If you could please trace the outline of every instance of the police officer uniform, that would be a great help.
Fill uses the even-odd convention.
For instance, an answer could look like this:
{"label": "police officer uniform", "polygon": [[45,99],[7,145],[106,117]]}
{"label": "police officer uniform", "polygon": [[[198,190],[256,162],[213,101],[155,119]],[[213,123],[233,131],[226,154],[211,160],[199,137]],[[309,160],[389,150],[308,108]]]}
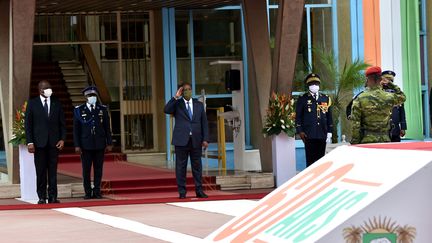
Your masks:
{"label": "police officer uniform", "polygon": [[[74,108],[74,144],[77,152],[81,152],[81,156],[83,172],[83,183],[85,194],[85,199],[96,198],[102,198],[101,193],[101,183],[105,150],[111,150],[112,144],[110,125],[108,112],[106,106],[98,104],[91,104],[87,102]],[[97,95],[97,89],[93,85],[85,88],[82,92],[86,97],[88,97]],[[94,186],[92,190],[91,186],[91,182],[90,178],[92,164],[94,171]]]}
{"label": "police officer uniform", "polygon": [[[407,130],[407,126],[406,121],[404,106],[405,105],[401,104],[393,107],[392,111],[391,120],[390,136],[391,142],[400,142],[401,140],[401,136],[402,136],[401,132]],[[389,79],[392,83],[396,75],[395,72],[388,70],[382,72],[382,77]],[[384,87],[384,88],[386,92],[395,93],[395,90],[387,87]]]}
{"label": "police officer uniform", "polygon": [[[307,166],[309,166],[316,161],[325,155],[326,143],[326,138],[328,138],[328,133],[332,133],[333,129],[331,107],[331,101],[330,97],[319,92],[315,94],[309,91],[298,98],[296,106],[296,130],[298,134],[305,133],[304,145],[305,143],[306,160]],[[320,77],[316,74],[312,73],[305,78],[305,82],[308,86],[312,83],[320,83]]]}

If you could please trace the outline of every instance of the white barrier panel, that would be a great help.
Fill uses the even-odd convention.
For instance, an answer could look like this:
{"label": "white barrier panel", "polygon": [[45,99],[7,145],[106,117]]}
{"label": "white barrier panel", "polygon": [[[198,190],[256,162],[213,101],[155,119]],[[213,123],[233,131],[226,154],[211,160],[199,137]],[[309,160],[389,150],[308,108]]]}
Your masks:
{"label": "white barrier panel", "polygon": [[432,195],[430,191],[432,187],[432,170],[430,165],[432,160],[432,152],[424,151],[361,148],[349,146],[340,146],[261,200],[256,207],[245,214],[235,218],[210,235],[206,239],[212,241],[223,242],[346,242],[351,239],[358,239],[362,242],[395,242],[397,237],[415,237],[415,242],[429,242],[432,238]]}

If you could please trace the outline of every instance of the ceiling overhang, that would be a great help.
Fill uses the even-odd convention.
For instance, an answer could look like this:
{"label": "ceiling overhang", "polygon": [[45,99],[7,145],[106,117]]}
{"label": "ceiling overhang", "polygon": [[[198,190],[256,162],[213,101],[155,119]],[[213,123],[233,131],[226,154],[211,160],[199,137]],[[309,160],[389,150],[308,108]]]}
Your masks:
{"label": "ceiling overhang", "polygon": [[122,12],[139,12],[160,9],[164,7],[182,9],[209,9],[227,6],[237,5],[241,4],[241,0],[36,0],[36,14],[64,14],[87,13],[100,13],[121,11]]}

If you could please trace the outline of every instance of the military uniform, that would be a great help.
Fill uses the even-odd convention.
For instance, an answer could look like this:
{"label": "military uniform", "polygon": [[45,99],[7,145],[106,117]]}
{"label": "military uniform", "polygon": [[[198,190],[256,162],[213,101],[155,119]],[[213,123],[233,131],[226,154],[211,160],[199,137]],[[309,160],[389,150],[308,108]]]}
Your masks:
{"label": "military uniform", "polygon": [[352,144],[367,143],[371,143],[390,142],[389,132],[390,128],[390,118],[393,107],[402,104],[405,100],[405,96],[398,86],[390,82],[388,84],[388,88],[393,89],[395,93],[389,93],[382,89],[380,85],[373,87],[367,87],[363,93],[362,93],[353,101],[351,117],[352,127]]}
{"label": "military uniform", "polygon": [[325,155],[327,133],[332,133],[333,129],[331,107],[331,99],[326,95],[321,93],[317,93],[316,96],[311,92],[307,92],[298,98],[296,105],[296,130],[298,134],[303,132],[306,134],[305,145],[306,160],[307,166],[309,166],[320,158]]}
{"label": "military uniform", "polygon": [[[87,102],[74,108],[74,143],[76,148],[79,147],[81,151],[81,156],[83,172],[83,184],[86,196],[86,200],[91,197],[101,198],[101,185],[105,148],[112,145],[110,125],[108,112],[106,106],[96,104],[92,107]],[[91,182],[90,178],[92,164],[94,168],[94,189],[91,188]]]}

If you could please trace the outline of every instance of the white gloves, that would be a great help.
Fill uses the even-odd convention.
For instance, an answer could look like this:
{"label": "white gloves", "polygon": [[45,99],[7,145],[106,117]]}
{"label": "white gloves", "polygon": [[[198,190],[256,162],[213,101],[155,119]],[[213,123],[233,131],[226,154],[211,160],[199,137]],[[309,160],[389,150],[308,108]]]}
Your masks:
{"label": "white gloves", "polygon": [[327,136],[326,143],[331,143],[332,142],[331,137],[332,139],[332,133],[327,133]]}

